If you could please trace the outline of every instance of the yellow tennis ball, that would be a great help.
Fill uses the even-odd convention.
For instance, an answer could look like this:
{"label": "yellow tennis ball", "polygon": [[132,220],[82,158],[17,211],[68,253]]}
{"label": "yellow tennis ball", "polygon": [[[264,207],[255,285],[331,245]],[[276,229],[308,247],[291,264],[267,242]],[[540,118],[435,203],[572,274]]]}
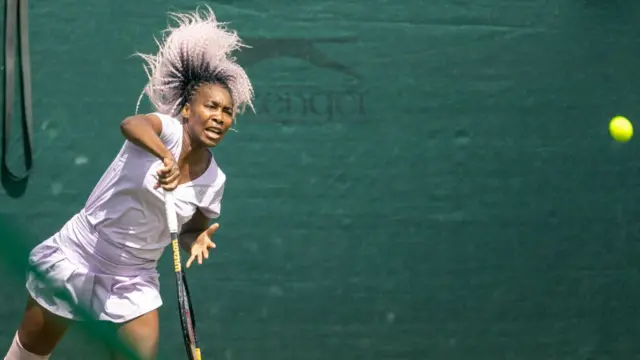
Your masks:
{"label": "yellow tennis ball", "polygon": [[613,139],[619,142],[626,142],[630,140],[633,135],[633,127],[630,121],[626,117],[622,116],[615,116],[610,122],[609,126],[609,130],[611,135]]}

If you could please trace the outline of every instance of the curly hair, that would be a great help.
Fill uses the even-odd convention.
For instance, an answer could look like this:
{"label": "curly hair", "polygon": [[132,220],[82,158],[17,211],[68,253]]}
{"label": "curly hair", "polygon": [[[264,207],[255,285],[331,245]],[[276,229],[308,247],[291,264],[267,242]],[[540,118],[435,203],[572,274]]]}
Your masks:
{"label": "curly hair", "polygon": [[236,32],[226,28],[224,23],[217,22],[214,12],[207,6],[208,11],[200,12],[198,8],[195,12],[183,14],[170,13],[170,18],[178,22],[176,27],[169,26],[163,32],[163,41],[156,40],[160,50],[154,55],[135,53],[147,62],[144,67],[149,80],[138,100],[136,107],[137,114],[143,96],[146,94],[157,111],[175,117],[189,101],[198,87],[205,83],[224,85],[229,90],[234,106],[234,114],[243,113],[247,106],[254,110],[252,101],[254,96],[253,87],[243,68],[235,62],[235,58],[231,56],[232,52],[248,46],[242,43]]}

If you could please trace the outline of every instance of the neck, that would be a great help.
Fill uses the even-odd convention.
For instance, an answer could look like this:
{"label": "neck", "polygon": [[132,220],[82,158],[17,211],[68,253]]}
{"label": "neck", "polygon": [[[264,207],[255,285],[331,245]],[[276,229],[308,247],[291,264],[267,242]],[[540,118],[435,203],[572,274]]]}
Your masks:
{"label": "neck", "polygon": [[207,152],[207,148],[201,145],[194,141],[186,126],[185,127],[183,133],[183,142],[182,149],[180,157],[179,162],[185,163],[189,163],[196,159],[198,159],[203,156]]}

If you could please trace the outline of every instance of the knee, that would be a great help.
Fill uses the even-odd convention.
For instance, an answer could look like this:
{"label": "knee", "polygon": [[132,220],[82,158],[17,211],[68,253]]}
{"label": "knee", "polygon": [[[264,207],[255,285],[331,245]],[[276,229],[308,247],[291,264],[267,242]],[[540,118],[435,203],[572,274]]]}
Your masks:
{"label": "knee", "polygon": [[117,345],[117,348],[113,349],[113,354],[112,359],[130,359],[124,356],[125,354],[133,352],[136,356],[137,359],[144,360],[155,360],[157,355],[158,341],[158,337],[151,333],[146,333],[140,332],[136,334],[129,333],[120,335],[121,343]]}
{"label": "knee", "polygon": [[134,320],[122,326],[119,331],[119,335],[123,342],[142,359],[147,360],[152,360],[156,358],[158,345],[159,333],[159,327],[157,315],[157,312],[152,312]]}
{"label": "knee", "polygon": [[[33,299],[29,298],[23,318],[18,332],[15,339],[13,347],[23,352],[40,356],[46,356],[51,353],[59,341],[65,333],[70,323],[65,319],[51,313],[36,303]],[[23,357],[19,359],[31,359],[31,357]]]}
{"label": "knee", "polygon": [[157,336],[155,337],[149,336],[149,337],[132,345],[132,348],[141,360],[155,360],[157,356],[158,340]]}

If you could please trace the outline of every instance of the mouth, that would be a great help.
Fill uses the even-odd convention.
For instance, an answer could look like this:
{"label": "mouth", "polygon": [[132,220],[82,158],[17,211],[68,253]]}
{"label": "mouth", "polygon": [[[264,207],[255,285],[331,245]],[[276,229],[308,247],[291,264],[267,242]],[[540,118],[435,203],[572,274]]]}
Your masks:
{"label": "mouth", "polygon": [[223,133],[222,129],[215,127],[207,127],[209,128],[205,128],[204,132],[208,137],[213,139],[217,139],[221,137]]}

